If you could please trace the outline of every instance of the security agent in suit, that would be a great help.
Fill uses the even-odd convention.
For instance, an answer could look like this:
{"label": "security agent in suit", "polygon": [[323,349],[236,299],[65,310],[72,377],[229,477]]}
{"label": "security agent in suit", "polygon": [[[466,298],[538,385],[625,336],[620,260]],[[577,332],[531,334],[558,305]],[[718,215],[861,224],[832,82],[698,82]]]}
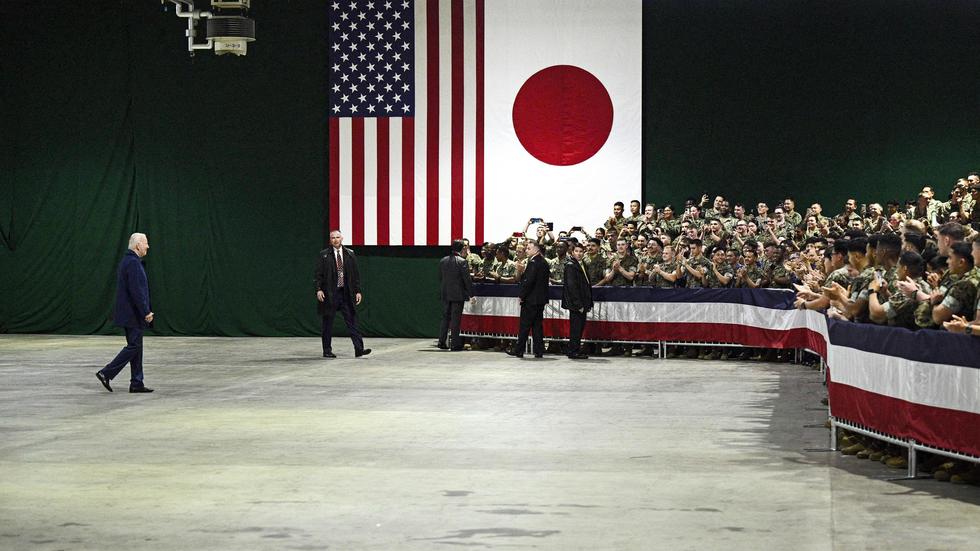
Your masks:
{"label": "security agent in suit", "polygon": [[318,302],[318,312],[321,317],[321,329],[323,358],[336,358],[332,351],[332,327],[337,310],[342,313],[354,347],[356,358],[369,354],[372,350],[364,348],[363,338],[357,327],[354,307],[361,303],[360,281],[356,258],[351,250],[342,246],[343,236],[339,230],[335,230],[330,233],[331,247],[320,252],[315,273],[316,294]]}
{"label": "security agent in suit", "polygon": [[96,377],[109,392],[113,391],[109,383],[129,362],[131,371],[130,393],[148,393],[154,391],[143,384],[143,330],[153,322],[154,315],[151,310],[147,276],[141,261],[148,251],[148,240],[145,234],[135,233],[130,236],[128,248],[117,270],[117,290],[113,320],[115,324],[124,328],[127,344],[108,365],[96,373]]}
{"label": "security agent in suit", "polygon": [[520,312],[520,326],[518,338],[513,350],[508,354],[522,358],[529,332],[533,332],[533,347],[535,358],[542,358],[544,352],[543,331],[543,310],[548,301],[549,267],[542,254],[541,245],[535,241],[527,241],[527,258],[525,271],[521,274],[519,295],[521,307]]}
{"label": "security agent in suit", "polygon": [[[441,259],[439,266],[440,288],[440,297],[443,304],[443,313],[439,336],[438,348],[459,351],[463,350],[463,344],[459,335],[461,318],[464,302],[472,297],[472,281],[467,260],[463,256],[463,252],[466,247],[464,240],[455,240],[451,245],[451,254]],[[447,332],[451,332],[451,337],[447,347]]]}
{"label": "security agent in suit", "polygon": [[586,316],[593,306],[591,286],[582,261],[585,254],[584,246],[580,244],[575,244],[571,253],[564,263],[563,282],[563,289],[561,307],[569,311],[570,325],[570,336],[567,356],[571,359],[588,359],[587,355],[581,353],[581,338],[586,321]]}

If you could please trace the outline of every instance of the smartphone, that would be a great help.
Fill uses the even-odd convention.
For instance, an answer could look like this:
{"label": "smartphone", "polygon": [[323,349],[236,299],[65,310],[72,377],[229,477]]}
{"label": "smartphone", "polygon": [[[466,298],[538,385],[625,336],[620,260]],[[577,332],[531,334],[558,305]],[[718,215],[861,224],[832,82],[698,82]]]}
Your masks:
{"label": "smartphone", "polygon": [[569,231],[572,232],[578,231],[582,233],[583,229],[581,226],[572,226]]}
{"label": "smartphone", "polygon": [[518,238],[523,237],[524,237],[524,232],[513,232],[512,237]]}
{"label": "smartphone", "polygon": [[553,231],[554,227],[554,223],[552,222],[547,222],[545,225],[549,231]]}
{"label": "smartphone", "polygon": [[531,218],[530,221],[532,224],[535,223],[542,223],[544,219],[540,218]]}

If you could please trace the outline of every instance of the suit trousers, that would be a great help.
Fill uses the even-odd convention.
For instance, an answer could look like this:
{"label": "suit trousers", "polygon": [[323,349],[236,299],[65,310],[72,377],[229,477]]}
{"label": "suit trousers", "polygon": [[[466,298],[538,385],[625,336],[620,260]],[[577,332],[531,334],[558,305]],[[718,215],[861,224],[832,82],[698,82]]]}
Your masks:
{"label": "suit trousers", "polygon": [[515,347],[515,351],[522,354],[526,348],[529,332],[533,334],[533,351],[536,355],[544,353],[543,329],[543,315],[544,305],[531,305],[526,303],[521,305],[520,314],[520,325],[518,338]]}
{"label": "suit trousers", "polygon": [[438,342],[440,346],[447,346],[447,333],[450,333],[450,337],[448,344],[449,347],[455,350],[463,350],[463,344],[459,334],[460,330],[461,317],[464,305],[463,301],[443,301],[443,312]]}
{"label": "suit trousers", "polygon": [[322,348],[324,353],[332,353],[332,329],[336,313],[340,311],[343,317],[356,353],[362,351],[364,347],[362,336],[356,325],[356,313],[346,288],[337,288],[334,292],[332,302],[327,305],[325,314],[322,318],[321,332]]}
{"label": "suit trousers", "polygon": [[104,376],[109,380],[114,379],[129,362],[131,371],[130,388],[143,387],[143,327],[124,327],[127,344],[108,365],[101,370]]}
{"label": "suit trousers", "polygon": [[581,349],[581,338],[586,322],[586,313],[583,311],[569,310],[570,327],[569,338],[569,346],[567,352],[570,356],[580,353]]}

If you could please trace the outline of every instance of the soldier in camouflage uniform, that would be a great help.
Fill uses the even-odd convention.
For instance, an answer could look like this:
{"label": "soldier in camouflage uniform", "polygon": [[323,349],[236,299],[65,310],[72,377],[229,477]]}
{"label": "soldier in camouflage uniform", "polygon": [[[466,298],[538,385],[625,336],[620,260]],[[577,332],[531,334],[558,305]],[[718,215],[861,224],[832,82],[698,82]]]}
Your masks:
{"label": "soldier in camouflage uniform", "polygon": [[642,215],[635,220],[637,234],[642,235],[649,239],[649,238],[654,236],[654,232],[657,227],[656,208],[654,204],[647,204]]}
{"label": "soldier in camouflage uniform", "polygon": [[569,247],[568,241],[559,241],[555,246],[556,257],[552,259],[547,259],[549,266],[549,284],[560,285],[563,283],[564,268],[564,264],[566,260]]}
{"label": "soldier in camouflage uniform", "polygon": [[463,238],[464,247],[461,256],[466,260],[468,268],[472,276],[479,273],[483,260],[481,256],[471,251],[469,239]]}
{"label": "soldier in camouflage uniform", "polygon": [[681,277],[680,270],[680,264],[676,260],[673,246],[669,245],[664,247],[660,260],[651,255],[647,256],[647,263],[643,268],[647,273],[646,285],[657,288],[674,288],[677,281]]}
{"label": "soldier in camouflage uniform", "polygon": [[607,234],[613,230],[615,230],[616,236],[626,223],[626,219],[623,214],[624,210],[624,204],[618,201],[614,203],[613,210],[613,215],[611,216],[604,222],[603,226]]}
{"label": "soldier in camouflage uniform", "polygon": [[703,245],[701,239],[689,239],[690,253],[689,258],[681,260],[682,273],[686,276],[687,288],[701,288],[705,286],[705,279],[711,263],[703,254]]}
{"label": "soldier in camouflage uniform", "polygon": [[764,283],[765,275],[763,264],[758,258],[758,254],[755,241],[747,241],[743,250],[744,265],[736,274],[736,286],[744,288],[758,288]]}
{"label": "soldier in camouflage uniform", "polygon": [[630,210],[629,214],[625,215],[626,223],[631,222],[638,226],[640,221],[643,216],[641,209],[641,201],[633,199],[630,203]]}
{"label": "soldier in camouflage uniform", "polygon": [[601,284],[606,285],[623,287],[632,285],[639,267],[639,262],[636,256],[630,252],[628,242],[624,239],[617,240],[617,251],[611,260]]}
{"label": "soldier in camouflage uniform", "polygon": [[763,264],[765,287],[770,288],[791,288],[792,282],[792,278],[790,270],[785,267],[785,250],[781,244],[774,242],[767,242],[765,245],[766,259]]}
{"label": "soldier in camouflage uniform", "polygon": [[673,206],[668,204],[664,207],[662,215],[657,222],[657,227],[661,229],[661,233],[669,235],[672,239],[676,239],[681,232],[680,221],[674,218],[674,210]]}
{"label": "soldier in camouflage uniform", "polygon": [[503,283],[517,283],[517,266],[514,260],[509,259],[509,251],[506,244],[499,244],[496,250],[496,262],[488,278],[490,282]]}
{"label": "soldier in camouflage uniform", "polygon": [[706,273],[704,286],[707,288],[727,288],[734,278],[734,269],[727,263],[726,256],[726,249],[723,247],[715,247],[712,252],[711,264],[709,265]]}
{"label": "soldier in camouflage uniform", "polygon": [[971,320],[975,312],[975,308],[980,281],[974,268],[971,244],[960,242],[952,245],[948,259],[950,272],[957,278],[949,288],[942,300],[932,311],[932,321],[937,326],[941,326],[943,322],[949,321],[954,314]]}
{"label": "soldier in camouflage uniform", "polygon": [[885,234],[879,236],[875,250],[875,271],[867,287],[868,312],[870,321],[880,324],[886,324],[888,320],[887,315],[883,307],[892,295],[901,294],[897,284],[897,280],[899,268],[899,257],[901,253],[902,243],[901,238],[895,234]]}
{"label": "soldier in camouflage uniform", "polygon": [[795,210],[795,201],[791,198],[786,198],[783,203],[783,210],[786,221],[793,228],[800,226],[802,222],[802,215]]}
{"label": "soldier in camouflage uniform", "polygon": [[482,257],[480,265],[475,279],[480,280],[484,280],[489,279],[490,273],[494,270],[496,263],[496,251],[497,245],[486,241],[481,249]]}
{"label": "soldier in camouflage uniform", "polygon": [[[918,329],[915,319],[916,307],[915,295],[920,292],[927,296],[932,292],[929,283],[922,278],[925,272],[925,262],[917,252],[907,251],[902,253],[900,258],[895,282],[896,292],[890,292],[886,301],[880,306],[889,326],[901,327],[913,330]],[[909,295],[901,291],[899,282],[910,281],[914,286],[914,291]],[[879,282],[872,282],[872,288],[878,291]],[[871,301],[877,300],[873,298],[869,302],[869,310],[872,306]],[[879,302],[882,297],[877,297]]]}
{"label": "soldier in camouflage uniform", "polygon": [[727,242],[729,235],[725,230],[721,222],[718,218],[708,218],[705,223],[704,234],[702,238],[702,243],[705,249],[709,249],[722,242]]}
{"label": "soldier in camouflage uniform", "polygon": [[607,266],[606,258],[601,253],[600,241],[595,238],[589,240],[587,247],[588,251],[583,258],[583,262],[589,281],[594,285],[598,285],[604,277]]}

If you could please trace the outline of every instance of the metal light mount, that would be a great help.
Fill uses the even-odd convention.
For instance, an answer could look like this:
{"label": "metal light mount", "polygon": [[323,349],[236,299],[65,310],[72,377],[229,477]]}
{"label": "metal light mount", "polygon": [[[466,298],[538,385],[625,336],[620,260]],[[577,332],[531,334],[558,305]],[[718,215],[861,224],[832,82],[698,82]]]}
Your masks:
{"label": "metal light mount", "polygon": [[[216,55],[232,54],[242,56],[247,54],[247,43],[255,40],[255,22],[247,16],[251,0],[211,0],[212,11],[202,11],[195,8],[193,0],[161,0],[162,3],[169,3],[176,6],[176,13],[178,17],[187,19],[187,28],[185,32],[188,42],[188,50],[193,57],[196,50],[209,50],[213,48]],[[206,42],[196,42],[198,21],[206,18]]]}

